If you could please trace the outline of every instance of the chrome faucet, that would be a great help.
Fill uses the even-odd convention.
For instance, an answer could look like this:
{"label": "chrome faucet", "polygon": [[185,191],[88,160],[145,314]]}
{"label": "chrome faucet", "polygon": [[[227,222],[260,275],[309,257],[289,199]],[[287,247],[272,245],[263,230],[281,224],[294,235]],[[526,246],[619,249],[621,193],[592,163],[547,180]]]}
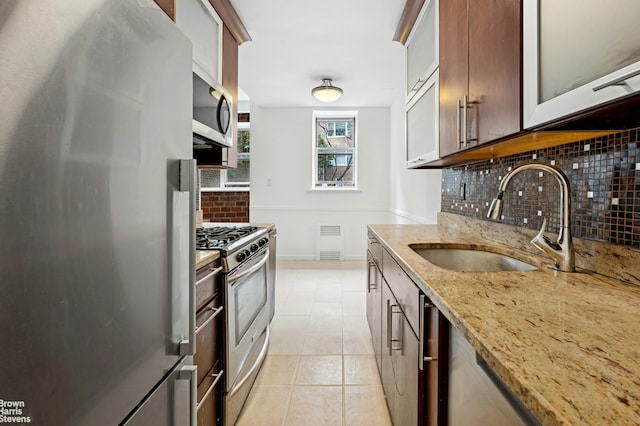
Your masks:
{"label": "chrome faucet", "polygon": [[561,271],[570,272],[575,272],[575,257],[571,234],[570,219],[570,184],[566,175],[557,167],[541,163],[537,163],[533,162],[522,165],[515,168],[504,176],[499,186],[499,192],[490,205],[487,217],[493,220],[500,220],[502,209],[502,201],[504,193],[509,183],[514,176],[523,171],[531,169],[535,169],[550,173],[555,177],[560,187],[560,227],[558,236],[556,241],[553,241],[544,234],[547,222],[546,218],[543,219],[542,227],[538,233],[531,241],[534,246],[541,250],[553,259],[555,268]]}

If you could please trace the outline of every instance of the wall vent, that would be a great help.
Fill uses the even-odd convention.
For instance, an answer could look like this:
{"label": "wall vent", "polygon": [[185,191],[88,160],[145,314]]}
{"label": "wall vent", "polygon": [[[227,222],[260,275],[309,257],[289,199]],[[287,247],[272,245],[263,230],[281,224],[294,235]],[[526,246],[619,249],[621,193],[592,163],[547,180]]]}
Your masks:
{"label": "wall vent", "polygon": [[317,228],[316,239],[316,260],[342,260],[343,256],[343,232],[342,225],[333,225],[319,224]]}

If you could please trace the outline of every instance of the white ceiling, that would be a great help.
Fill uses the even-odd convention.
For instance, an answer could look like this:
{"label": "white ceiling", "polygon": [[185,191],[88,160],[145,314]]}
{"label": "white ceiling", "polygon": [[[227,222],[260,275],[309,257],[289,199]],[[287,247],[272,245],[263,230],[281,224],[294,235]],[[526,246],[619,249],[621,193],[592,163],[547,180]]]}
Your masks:
{"label": "white ceiling", "polygon": [[[239,86],[255,103],[263,107],[338,106],[358,107],[391,105],[398,96],[402,96],[404,80],[404,47],[392,39],[406,0],[233,0],[232,3],[253,40],[239,46]],[[316,100],[311,96],[311,88],[320,85],[322,78],[333,78],[333,84],[344,90],[343,98],[328,105]]]}

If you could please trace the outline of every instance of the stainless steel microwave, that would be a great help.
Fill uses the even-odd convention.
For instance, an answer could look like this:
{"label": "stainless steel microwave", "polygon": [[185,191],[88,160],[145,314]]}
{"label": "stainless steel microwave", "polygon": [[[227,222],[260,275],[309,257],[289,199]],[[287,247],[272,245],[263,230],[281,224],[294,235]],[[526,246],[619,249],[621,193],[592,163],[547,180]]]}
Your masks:
{"label": "stainless steel microwave", "polygon": [[205,148],[208,146],[219,146],[230,147],[233,145],[232,130],[231,104],[232,100],[230,95],[221,85],[207,77],[194,72],[193,77],[193,138],[194,148]]}

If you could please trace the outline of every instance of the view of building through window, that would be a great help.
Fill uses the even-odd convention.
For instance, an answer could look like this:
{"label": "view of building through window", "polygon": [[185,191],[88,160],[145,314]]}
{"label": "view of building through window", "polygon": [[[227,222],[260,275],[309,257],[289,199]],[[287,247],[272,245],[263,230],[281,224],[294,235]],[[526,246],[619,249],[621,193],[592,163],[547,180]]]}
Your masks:
{"label": "view of building through window", "polygon": [[249,187],[250,183],[250,132],[248,123],[238,123],[237,152],[237,169],[228,169],[226,184],[227,187]]}
{"label": "view of building through window", "polygon": [[315,120],[315,142],[314,146],[315,176],[314,188],[333,188],[356,187],[356,154],[355,113],[348,116],[337,115],[332,116],[317,114]]}

